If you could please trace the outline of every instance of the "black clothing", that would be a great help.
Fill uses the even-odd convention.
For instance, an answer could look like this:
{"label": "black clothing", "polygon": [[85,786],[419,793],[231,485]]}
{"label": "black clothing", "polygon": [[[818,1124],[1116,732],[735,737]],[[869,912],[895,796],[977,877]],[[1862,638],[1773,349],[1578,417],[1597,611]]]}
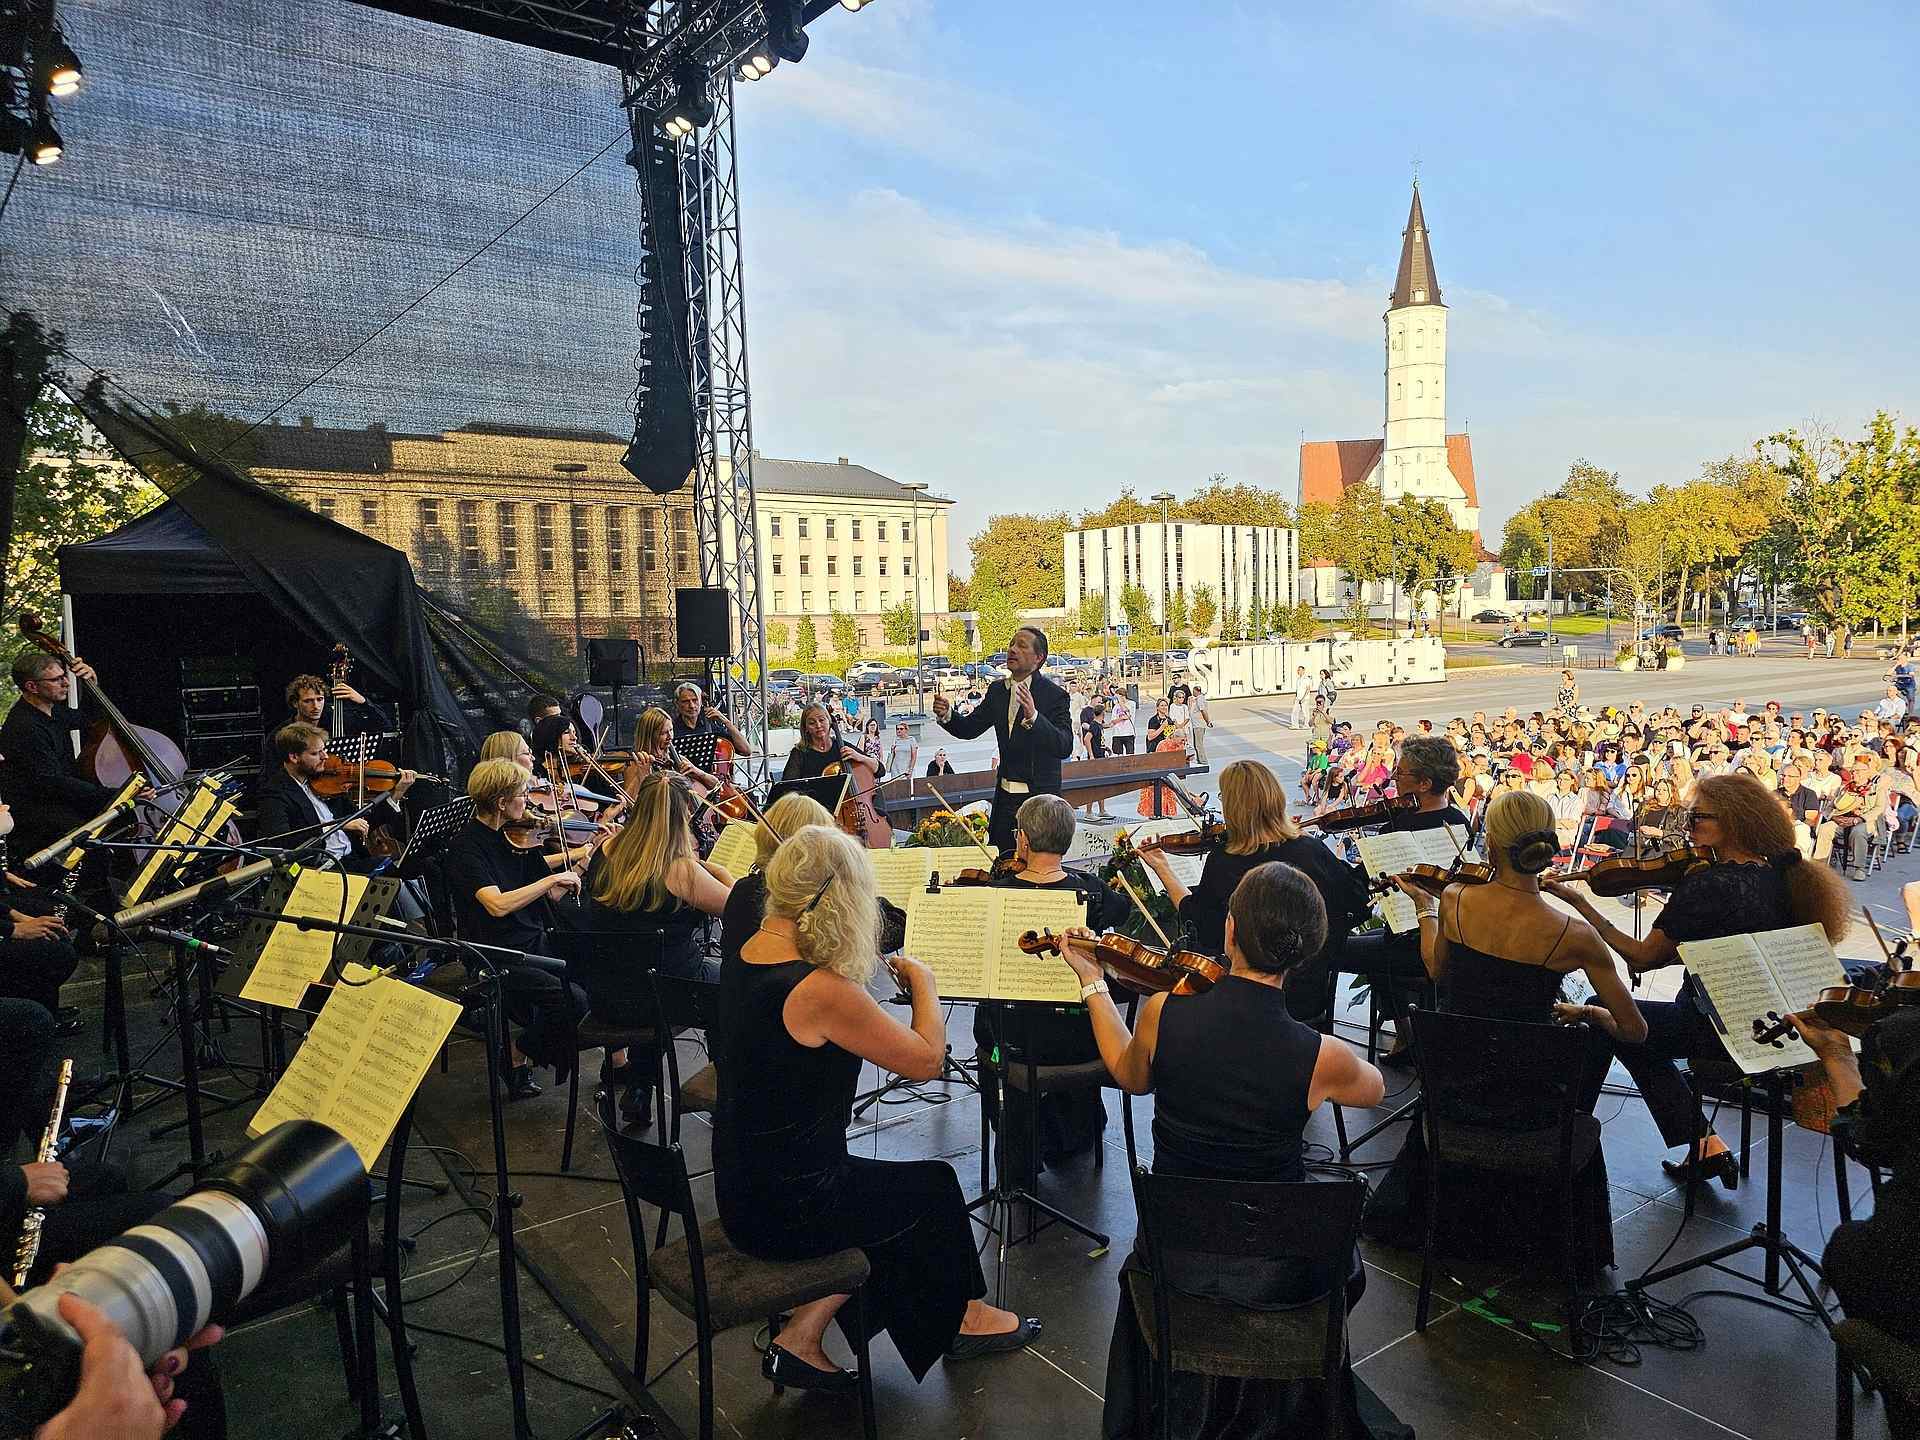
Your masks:
{"label": "black clothing", "polygon": [[[37,1141],[51,1113],[58,1072],[54,1015],[49,1008],[29,999],[0,996],[0,1056],[4,1056],[12,1082],[0,1088],[0,1156],[10,1156],[22,1135],[30,1135]],[[0,1161],[0,1175],[19,1176],[18,1167]],[[5,1236],[0,1234],[0,1247],[5,1245]]]}
{"label": "black clothing", "polygon": [[[862,1060],[837,1046],[805,1047],[786,1028],[782,1010],[793,990],[815,973],[804,960],[764,966],[737,960],[721,967],[720,1025],[709,1037],[719,1082],[712,1150],[718,1214],[731,1242],[748,1254],[778,1262],[815,1258],[852,1245],[865,1250],[872,1268],[864,1296],[869,1331],[888,1331],[914,1377],[922,1378],[956,1337],[969,1300],[987,1293],[958,1179],[946,1161],[888,1162],[848,1156],[845,1135]],[[851,1306],[837,1315],[843,1332],[855,1324]]]}
{"label": "black clothing", "polygon": [[610,1024],[643,1023],[653,1017],[653,1007],[648,998],[636,993],[649,969],[677,978],[717,981],[719,969],[701,955],[700,935],[705,917],[698,909],[669,894],[664,905],[623,912],[593,897],[596,886],[605,868],[604,858],[597,853],[586,874],[583,929],[591,938],[570,953],[568,977],[586,990],[594,1019]]}
{"label": "black clothing", "polygon": [[1068,692],[1042,674],[1037,672],[1029,678],[1036,713],[1031,725],[1009,725],[1010,681],[1002,678],[991,683],[982,702],[965,716],[953,711],[941,727],[958,739],[972,739],[992,728],[999,746],[998,780],[1025,782],[1033,794],[1061,794],[1061,762],[1073,754],[1074,728]]}
{"label": "black clothing", "polygon": [[1107,753],[1104,737],[1104,726],[1093,706],[1087,706],[1080,711],[1079,722],[1081,731],[1087,734],[1089,742],[1089,752],[1092,758],[1104,758]]}
{"label": "black clothing", "polygon": [[[1920,1189],[1913,1180],[1897,1174],[1877,1191],[1871,1218],[1842,1224],[1832,1234],[1821,1257],[1822,1270],[1848,1317],[1871,1323],[1900,1344],[1920,1347],[1920,1277],[1915,1274],[1916,1243],[1920,1241]],[[1889,1434],[1896,1440],[1920,1438],[1920,1409],[1902,1400],[1897,1385],[1881,1390]]]}
{"label": "black clothing", "polygon": [[[344,737],[349,738],[390,733],[395,728],[386,710],[371,702],[361,703],[342,701],[345,716]],[[284,757],[275,744],[275,737],[280,729],[299,720],[298,716],[290,714],[277,724],[267,729],[263,737],[259,772],[262,780],[282,769]],[[319,720],[312,722],[331,736],[330,707],[337,702],[329,698]],[[380,758],[370,754],[368,758]]]}
{"label": "black clothing", "polygon": [[956,773],[951,762],[936,759],[929,761],[925,771],[925,777],[932,778]]}
{"label": "black clothing", "polygon": [[845,762],[841,762],[841,749],[843,745],[851,749],[859,748],[850,743],[836,739],[825,752],[818,751],[803,741],[794,747],[781,774],[781,781],[819,777],[829,766],[839,761],[845,770]]}
{"label": "black clothing", "polygon": [[[766,886],[764,874],[757,869],[735,880],[721,916],[719,946],[722,966],[738,965],[742,947],[760,927],[765,912]],[[906,913],[881,896],[877,903],[879,928],[878,947],[882,955],[896,952],[904,943]]]}
{"label": "black clothing", "polygon": [[[1335,952],[1338,971],[1366,976],[1371,984],[1383,987],[1380,992],[1388,996],[1387,1012],[1395,1017],[1404,1013],[1406,993],[1427,983],[1427,973],[1421,956],[1417,929],[1400,934],[1382,928],[1351,935]],[[1434,811],[1395,811],[1386,828],[1391,831],[1414,832],[1446,827],[1456,830],[1462,845],[1466,845],[1469,823],[1463,812],[1450,802]],[[1363,888],[1367,882],[1363,868],[1348,867]]]}
{"label": "black clothing", "polygon": [[23,859],[106,809],[117,793],[85,777],[74,754],[73,739],[80,713],[62,705],[46,716],[23,698],[16,703],[0,727],[0,791],[13,806],[16,824],[9,841],[13,853]]}
{"label": "black clothing", "polygon": [[0,996],[31,1001],[51,1011],[59,1010],[59,988],[71,977],[78,965],[78,953],[71,941],[54,938],[16,939],[11,934],[12,922],[0,907],[0,927],[9,932],[0,942]]}
{"label": "black clothing", "polygon": [[[1413,832],[1445,827],[1451,827],[1464,831],[1469,824],[1468,817],[1456,806],[1451,802],[1433,811],[1410,811],[1396,812],[1386,827],[1389,831]],[[1462,844],[1466,844],[1466,834],[1460,836]]]}
{"label": "black clothing", "polygon": [[726,726],[717,718],[707,715],[704,710],[692,726],[685,725],[676,708],[671,715],[672,736],[671,747],[695,765],[711,773],[715,769],[717,744],[723,740],[732,745],[732,737]]}

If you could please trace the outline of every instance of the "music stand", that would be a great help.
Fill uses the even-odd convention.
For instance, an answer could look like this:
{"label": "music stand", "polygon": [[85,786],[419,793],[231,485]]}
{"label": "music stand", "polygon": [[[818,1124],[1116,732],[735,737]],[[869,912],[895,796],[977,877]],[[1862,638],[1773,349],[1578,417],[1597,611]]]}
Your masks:
{"label": "music stand", "polygon": [[783,779],[770,787],[762,813],[787,794],[804,794],[817,801],[831,814],[835,813],[842,799],[849,778],[843,774],[839,775]]}
{"label": "music stand", "polygon": [[[309,987],[309,993],[299,1008],[315,1008],[324,1003],[325,994],[314,994],[316,987],[330,987],[337,983],[342,966],[350,963],[364,965],[374,942],[371,936],[381,925],[401,887],[400,880],[370,876],[360,900],[344,917],[334,916],[340,923],[363,927],[360,932],[335,933],[332,954],[323,975]],[[242,930],[229,947],[233,963],[228,966],[217,988],[229,997],[238,998],[277,926],[294,923],[294,918],[268,919],[263,911],[283,917],[298,877],[288,871],[277,870],[252,904]],[[319,872],[330,877],[341,877],[345,872]]]}
{"label": "music stand", "polygon": [[470,796],[460,795],[447,804],[424,811],[417,819],[400,857],[395,863],[396,870],[404,867],[416,848],[438,842],[460,829],[473,818],[476,810],[475,802]]}
{"label": "music stand", "polygon": [[675,735],[671,742],[673,749],[699,768],[711,774],[717,762],[716,757],[717,743],[721,737],[710,731],[698,731],[686,736]]}

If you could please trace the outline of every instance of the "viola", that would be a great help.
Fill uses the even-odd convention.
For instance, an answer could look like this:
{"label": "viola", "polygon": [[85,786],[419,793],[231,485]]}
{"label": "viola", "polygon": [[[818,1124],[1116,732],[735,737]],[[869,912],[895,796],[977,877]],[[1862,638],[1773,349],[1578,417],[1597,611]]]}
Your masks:
{"label": "viola", "polygon": [[1024,867],[1011,853],[995,859],[991,868],[971,867],[963,869],[944,883],[950,885],[991,885],[1021,873]]}
{"label": "viola", "polygon": [[[336,756],[329,756],[325,768],[311,783],[310,787],[316,795],[329,798],[350,793],[376,795],[388,793],[399,783],[400,769],[390,761],[374,760],[356,763],[345,762]],[[445,778],[430,774],[417,774],[416,780],[445,784]]]}
{"label": "viola", "polygon": [[1585,882],[1596,896],[1612,898],[1648,888],[1672,889],[1689,875],[1716,862],[1715,852],[1706,847],[1685,847],[1659,855],[1642,858],[1622,856],[1605,860],[1574,874],[1553,877],[1562,883]]}
{"label": "viola", "polygon": [[1369,882],[1369,889],[1376,894],[1397,888],[1394,881],[1404,879],[1437,898],[1453,883],[1482,884],[1491,883],[1495,877],[1495,868],[1489,863],[1468,860],[1463,857],[1446,867],[1425,863],[1417,864],[1397,875],[1382,875]]}
{"label": "viola", "polygon": [[843,758],[830,763],[820,772],[824,778],[846,773],[852,778],[845,797],[837,808],[836,818],[842,830],[874,849],[891,848],[892,828],[873,803],[872,796],[878,787],[876,762],[853,746],[840,742],[839,753]]}
{"label": "viola", "polygon": [[1403,795],[1325,812],[1302,820],[1302,827],[1314,827],[1330,834],[1371,826],[1388,824],[1397,815],[1414,811],[1418,806],[1418,796]]}
{"label": "viola", "polygon": [[1142,855],[1154,851],[1177,855],[1189,855],[1207,852],[1226,841],[1228,831],[1223,821],[1203,824],[1198,830],[1165,834],[1152,837],[1132,847],[1136,853]]}
{"label": "viola", "polygon": [[1189,996],[1210,989],[1229,973],[1219,960],[1187,950],[1163,950],[1113,931],[1095,937],[1057,935],[1050,930],[1042,932],[1025,931],[1017,944],[1024,953],[1062,955],[1064,946],[1070,945],[1096,960],[1119,981],[1143,994],[1164,993]]}

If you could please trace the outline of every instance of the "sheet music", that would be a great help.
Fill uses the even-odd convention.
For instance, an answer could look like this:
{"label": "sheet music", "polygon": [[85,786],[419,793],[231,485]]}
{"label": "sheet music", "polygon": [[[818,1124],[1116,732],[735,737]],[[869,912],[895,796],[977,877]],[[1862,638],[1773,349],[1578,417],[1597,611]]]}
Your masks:
{"label": "sheet music", "polygon": [[1815,923],[1757,934],[1753,936],[1783,998],[1792,1011],[1806,1010],[1813,1005],[1822,989],[1848,985],[1846,973],[1821,927]]}
{"label": "sheet music", "polygon": [[249,1134],[258,1136],[289,1119],[312,1119],[332,1127],[352,1144],[370,1171],[437,1052],[458,1019],[461,1007],[455,1002],[394,980],[366,967],[351,964],[278,1084],[247,1126]]}
{"label": "sheet music", "polygon": [[1074,838],[1063,858],[1067,862],[1095,859],[1103,860],[1111,854],[1114,848],[1114,835],[1120,827],[1119,822],[1092,824],[1082,822],[1076,825]]}
{"label": "sheet music", "polygon": [[1772,1013],[1785,1016],[1791,1008],[1766,962],[1760,943],[1764,936],[1736,935],[1707,940],[1680,942],[1677,947],[1687,969],[1704,987],[1715,1014],[1709,1017],[1729,1054],[1747,1075],[1810,1062],[1815,1056],[1796,1035],[1788,1033],[1781,1047],[1758,1044],[1752,1037],[1752,1021]]}
{"label": "sheet music", "polygon": [[734,820],[728,823],[721,831],[708,858],[713,863],[727,870],[736,880],[748,873],[755,862],[757,851],[757,826],[754,822]]}
{"label": "sheet music", "polygon": [[1085,923],[1085,906],[1075,891],[969,886],[928,893],[923,887],[909,898],[905,952],[932,967],[942,998],[1022,1000],[1078,1003],[1080,982],[1058,956],[1027,956],[1017,944],[1024,931],[1060,930]]}
{"label": "sheet music", "polygon": [[934,866],[937,850],[919,847],[863,850],[873,870],[878,894],[904,909],[908,907],[911,896],[917,890],[924,890]]}
{"label": "sheet music", "polygon": [[1018,940],[1025,931],[1059,931],[1086,923],[1085,904],[1074,891],[1022,887],[995,891],[1001,900],[991,985],[992,998],[1017,1001],[1047,1001],[1078,1005],[1081,981],[1059,955],[1030,955],[1020,950]]}
{"label": "sheet music", "polygon": [[[1164,856],[1173,875],[1189,892],[1197,886],[1204,871],[1207,858],[1206,852],[1182,854],[1163,850]],[[1155,869],[1147,865],[1145,872],[1149,883],[1155,890],[1164,891],[1165,887]]]}
{"label": "sheet music", "polygon": [[930,895],[923,885],[909,895],[906,907],[908,916],[903,952],[926,963],[934,972],[939,992],[945,998],[984,998],[989,992],[989,939],[996,931],[998,890],[983,886],[947,888]]}
{"label": "sheet music", "polygon": [[[1387,831],[1361,837],[1356,841],[1363,865],[1369,878],[1402,873],[1421,863],[1451,866],[1460,855],[1446,827],[1420,831]],[[1412,900],[1397,888],[1377,897],[1378,907],[1389,929],[1395,933],[1406,933],[1417,929],[1417,911]],[[1479,858],[1470,847],[1467,851],[1469,858]],[[1464,844],[1466,836],[1459,833],[1456,837]]]}
{"label": "sheet music", "polygon": [[[177,845],[203,843],[205,838],[219,833],[235,811],[231,802],[219,802],[217,786],[203,780],[176,820],[163,831],[159,847],[152,851],[127,891],[123,905],[130,906],[142,900],[163,874],[168,873],[184,858]],[[218,801],[219,813],[213,814]]]}
{"label": "sheet music", "polygon": [[[298,1007],[308,987],[321,979],[334,952],[335,933],[319,930],[304,930],[291,923],[276,922],[239,998],[286,1008]],[[352,919],[365,896],[369,877],[302,867],[281,913],[290,919],[305,918],[336,922]]]}

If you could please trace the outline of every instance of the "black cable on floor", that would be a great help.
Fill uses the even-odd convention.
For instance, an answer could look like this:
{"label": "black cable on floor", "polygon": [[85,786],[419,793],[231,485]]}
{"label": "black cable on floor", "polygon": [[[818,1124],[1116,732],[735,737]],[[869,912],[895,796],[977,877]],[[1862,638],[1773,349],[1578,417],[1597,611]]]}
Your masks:
{"label": "black cable on floor", "polygon": [[[618,1404],[626,1403],[626,1398],[598,1387],[564,1376],[534,1360],[523,1356],[523,1363],[525,1367],[559,1383]],[[407,1330],[480,1346],[503,1356],[507,1353],[502,1345],[480,1337],[418,1324],[408,1319]]]}
{"label": "black cable on floor", "polygon": [[1588,1360],[1602,1359],[1625,1368],[1641,1364],[1643,1346],[1682,1351],[1700,1348],[1706,1342],[1703,1328],[1682,1306],[1665,1302],[1644,1292],[1625,1292],[1617,1294],[1587,1297],[1577,1315],[1576,1353]]}

